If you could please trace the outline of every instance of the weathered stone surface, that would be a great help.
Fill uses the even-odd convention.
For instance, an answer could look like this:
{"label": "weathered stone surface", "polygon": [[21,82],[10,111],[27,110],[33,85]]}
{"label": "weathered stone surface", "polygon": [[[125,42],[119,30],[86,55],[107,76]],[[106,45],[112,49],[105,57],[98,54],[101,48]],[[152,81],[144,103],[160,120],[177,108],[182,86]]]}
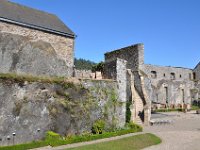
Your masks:
{"label": "weathered stone surface", "polygon": [[[191,90],[195,88],[193,80],[190,78],[190,74],[192,77],[193,72],[191,69],[181,68],[169,67],[165,67],[150,65],[145,65],[145,72],[150,80],[151,80],[152,87],[154,88],[154,93],[152,98],[151,96],[151,101],[158,103],[166,104],[166,100],[168,101],[169,106],[172,105],[177,106],[180,104],[182,105],[183,103],[187,104],[191,104]],[[152,75],[152,71],[156,73],[156,77]],[[176,78],[172,78],[171,74],[174,73],[175,77]],[[167,94],[168,98],[166,99],[166,94]],[[166,87],[168,91],[167,93],[166,92]]]}
{"label": "weathered stone surface", "polygon": [[142,44],[137,44],[123,48],[110,52],[106,53],[105,56],[105,60],[106,62],[110,62],[114,60],[116,60],[116,58],[119,58],[127,61],[127,69],[131,69],[135,71],[136,71],[144,65],[144,45]]}
{"label": "weathered stone surface", "polygon": [[200,80],[200,61],[194,69],[195,75],[195,80]]}
{"label": "weathered stone surface", "polygon": [[[194,70],[185,68],[175,67],[168,67],[144,64],[144,44],[138,44],[119,49],[105,54],[105,64],[104,77],[112,79],[117,80],[119,86],[127,102],[132,102],[134,103],[130,106],[132,114],[136,117],[131,120],[137,120],[137,115],[140,110],[142,115],[141,119],[147,124],[150,118],[151,106],[151,102],[156,103],[158,107],[162,106],[167,107],[177,107],[182,108],[186,105],[191,105],[192,100],[199,99],[200,91],[200,81],[196,81],[200,79],[200,65],[197,65]],[[120,59],[128,62],[123,67],[118,61]],[[126,71],[121,70],[128,70],[128,75]],[[126,88],[126,92],[122,91]],[[144,103],[142,105],[140,100]]]}
{"label": "weathered stone surface", "polygon": [[[90,70],[80,70],[74,69],[74,75],[73,76],[77,78],[85,78],[90,79],[91,77],[91,75],[92,71]],[[95,77],[94,78],[95,80]]]}
{"label": "weathered stone surface", "polygon": [[6,23],[0,22],[0,62],[0,72],[9,72],[26,73],[35,75],[66,76],[72,76],[73,65],[74,59],[73,57],[74,39],[56,35],[32,29],[26,28],[19,26]]}
{"label": "weathered stone surface", "polygon": [[[117,93],[117,85],[115,82],[107,81],[96,81],[84,80],[78,85],[72,85],[52,84],[36,82],[31,83],[25,82],[18,82],[7,80],[0,80],[0,128],[0,136],[3,140],[0,144],[7,145],[8,143],[5,137],[11,136],[14,131],[16,135],[15,143],[21,143],[43,138],[46,131],[51,130],[59,133],[63,135],[81,133],[84,131],[91,131],[91,127],[94,121],[101,119],[106,120],[106,128],[118,127],[121,123],[120,112],[125,109],[118,98]],[[39,132],[36,130],[38,129],[42,130]]]}
{"label": "weathered stone surface", "polygon": [[[118,92],[120,97],[121,96],[124,102],[126,102],[127,109],[131,109],[132,114],[131,121],[133,121],[137,123],[142,124],[144,121],[148,123],[148,118],[150,118],[150,113],[148,115],[146,120],[144,120],[144,109],[145,107],[147,113],[150,112],[150,99],[150,96],[146,95],[151,93],[145,92],[146,91],[145,86],[146,88],[151,90],[152,89],[150,84],[145,85],[147,84],[143,80],[143,74],[139,73],[144,69],[144,45],[142,44],[138,44],[127,47],[111,52],[105,54],[105,65],[104,76],[112,79],[117,80],[119,89]],[[124,116],[127,115],[127,110],[124,111]],[[128,102],[132,104],[129,106]]]}
{"label": "weathered stone surface", "polygon": [[72,68],[67,67],[66,62],[63,60],[58,58],[54,48],[49,43],[42,41],[34,41],[36,42],[31,41],[26,37],[18,35],[13,34],[3,33],[0,32],[0,72],[5,73],[12,72],[20,74],[44,75],[51,76],[71,76],[72,72]]}

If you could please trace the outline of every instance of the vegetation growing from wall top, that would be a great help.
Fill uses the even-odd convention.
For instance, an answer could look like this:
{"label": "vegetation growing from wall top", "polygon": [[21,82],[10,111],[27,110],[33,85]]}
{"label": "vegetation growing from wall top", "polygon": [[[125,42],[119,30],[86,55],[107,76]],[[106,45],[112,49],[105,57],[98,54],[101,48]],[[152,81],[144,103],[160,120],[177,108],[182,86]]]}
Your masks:
{"label": "vegetation growing from wall top", "polygon": [[73,87],[75,86],[73,82],[71,82],[68,78],[60,77],[55,77],[41,76],[25,75],[19,75],[12,73],[0,73],[0,80],[2,80],[6,82],[7,81],[9,83],[24,83],[25,81],[30,82],[36,82],[45,83],[49,83],[53,84],[54,83],[63,85],[65,88],[69,87]]}
{"label": "vegetation growing from wall top", "polygon": [[[77,79],[78,83],[70,82],[70,78],[56,77],[38,77],[27,75],[5,74],[0,74],[0,83],[7,86],[14,85],[18,84],[18,86],[25,86],[29,87],[35,92],[45,90],[45,94],[40,97],[41,95],[36,96],[33,101],[32,96],[27,93],[22,100],[18,100],[14,101],[14,105],[13,114],[20,117],[20,113],[28,102],[36,101],[40,103],[44,103],[49,113],[49,115],[55,122],[61,118],[69,118],[71,124],[73,129],[75,129],[75,133],[69,133],[69,134],[80,134],[91,129],[93,124],[94,132],[99,134],[103,132],[111,131],[115,130],[117,125],[120,121],[117,119],[118,113],[117,109],[121,109],[123,103],[119,101],[116,89],[116,84],[109,83],[102,81],[96,81],[78,80]],[[61,132],[58,129],[60,124],[55,123],[50,130],[57,132],[63,135],[68,134],[68,132],[65,131]],[[91,115],[95,113],[101,118],[103,122],[99,121],[94,124],[94,121],[98,118],[92,118]],[[80,127],[78,126],[80,123],[88,127],[84,131],[80,130]],[[105,131],[104,128],[104,121],[105,123]],[[34,85],[34,88],[32,89],[33,85]],[[51,98],[50,102],[48,100]]]}

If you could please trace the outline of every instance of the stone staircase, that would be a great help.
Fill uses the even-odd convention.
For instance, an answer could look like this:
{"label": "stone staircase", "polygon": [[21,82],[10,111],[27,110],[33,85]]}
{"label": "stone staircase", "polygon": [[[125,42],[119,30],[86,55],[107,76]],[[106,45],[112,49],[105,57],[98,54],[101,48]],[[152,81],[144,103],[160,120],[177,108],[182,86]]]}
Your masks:
{"label": "stone staircase", "polygon": [[144,117],[144,114],[142,114],[144,111],[144,105],[142,99],[138,93],[135,87],[134,82],[134,76],[131,71],[132,70],[127,70],[129,75],[130,75],[131,89],[132,96],[132,100],[134,105],[132,111],[132,120],[136,123],[140,125],[143,125],[143,121],[141,117]]}
{"label": "stone staircase", "polygon": [[141,116],[140,116],[144,109],[143,101],[142,100],[137,92],[138,91],[135,91],[134,96],[135,103],[136,109],[135,107],[136,111],[136,115],[135,122],[138,124],[142,125],[143,123],[142,118],[141,120]]}

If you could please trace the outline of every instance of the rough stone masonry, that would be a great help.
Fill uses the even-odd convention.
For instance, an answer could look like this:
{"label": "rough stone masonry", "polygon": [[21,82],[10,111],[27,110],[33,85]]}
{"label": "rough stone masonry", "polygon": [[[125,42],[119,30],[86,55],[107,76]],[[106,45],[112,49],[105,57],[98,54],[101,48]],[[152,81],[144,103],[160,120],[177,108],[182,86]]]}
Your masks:
{"label": "rough stone masonry", "polygon": [[[86,80],[80,79],[80,83],[77,88],[76,86],[63,86],[63,83],[42,83],[40,80],[32,82],[28,82],[24,80],[19,82],[13,79],[7,80],[0,78],[0,138],[3,145],[9,145],[6,137],[11,135],[15,131],[18,139],[17,143],[21,143],[43,138],[46,131],[52,130],[63,135],[72,134],[78,134],[91,129],[92,123],[99,119],[103,119],[107,122],[107,127],[123,127],[125,123],[131,121],[140,124],[148,125],[151,115],[151,109],[153,105],[157,108],[189,108],[193,100],[199,99],[200,91],[200,63],[193,69],[174,67],[166,67],[144,64],[144,44],[137,44],[110,52],[105,54],[105,58],[104,79],[100,81],[94,80]],[[23,75],[33,76],[72,77],[74,71],[74,44],[75,34],[60,20],[54,15],[33,9],[10,2],[6,0],[0,0],[0,74],[17,75],[18,78]],[[131,117],[127,121],[127,113],[128,109],[131,113]],[[42,130],[38,134],[38,129]]]}
{"label": "rough stone masonry", "polygon": [[[124,91],[118,90],[118,82],[111,80],[77,80],[78,84],[73,82],[75,79],[71,78],[74,72],[74,44],[75,34],[55,16],[50,14],[13,3],[6,0],[1,0],[0,3],[0,119],[0,145],[12,145],[12,141],[7,140],[7,137],[12,137],[12,133],[16,133],[15,144],[27,142],[44,138],[46,132],[50,130],[58,133],[64,136],[66,135],[79,134],[83,132],[90,132],[92,127],[93,123],[99,119],[104,119],[107,129],[123,127],[125,125],[126,101]],[[49,82],[48,78],[52,79],[56,78],[55,82]],[[66,77],[70,79],[65,82]]]}
{"label": "rough stone masonry", "polygon": [[132,120],[138,123],[145,122],[143,123],[148,124],[150,117],[151,112],[151,108],[159,109],[162,108],[171,108],[190,109],[193,100],[199,100],[200,88],[199,84],[200,74],[200,63],[193,69],[178,67],[170,67],[151,65],[144,63],[144,44],[136,44],[131,46],[130,46],[113,51],[105,54],[105,69],[104,76],[107,78],[117,80],[120,90],[126,89],[126,100],[131,102],[132,116]]}
{"label": "rough stone masonry", "polygon": [[75,34],[62,22],[55,16],[41,11],[36,10],[13,3],[8,1],[2,0],[0,3],[0,68],[0,73],[7,73],[28,74],[46,76],[72,76],[73,71],[74,59],[74,42]]}

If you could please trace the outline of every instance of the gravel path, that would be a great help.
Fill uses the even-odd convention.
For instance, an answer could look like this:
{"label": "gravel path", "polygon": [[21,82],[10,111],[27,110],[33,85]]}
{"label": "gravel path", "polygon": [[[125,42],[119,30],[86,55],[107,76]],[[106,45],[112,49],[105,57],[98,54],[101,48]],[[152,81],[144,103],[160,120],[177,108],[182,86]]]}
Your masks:
{"label": "gravel path", "polygon": [[[194,150],[200,150],[200,115],[195,114],[194,110],[193,112],[185,113],[176,112],[170,113],[161,113],[170,115],[165,118],[166,119],[168,119],[174,121],[171,125],[156,125],[145,128],[145,132],[150,132],[158,136],[162,139],[162,143],[159,145],[149,147],[144,149],[145,150]],[[164,118],[160,118],[160,119],[164,119]]]}

